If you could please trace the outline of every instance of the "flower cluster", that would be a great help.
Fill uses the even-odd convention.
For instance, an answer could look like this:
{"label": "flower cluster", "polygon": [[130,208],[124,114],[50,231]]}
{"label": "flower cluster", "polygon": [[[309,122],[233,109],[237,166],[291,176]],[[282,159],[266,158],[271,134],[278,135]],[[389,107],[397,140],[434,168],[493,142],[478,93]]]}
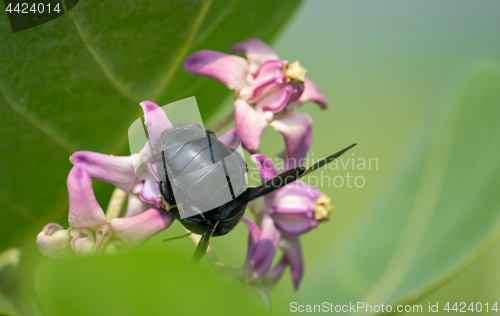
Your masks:
{"label": "flower cluster", "polygon": [[284,137],[286,146],[286,158],[299,160],[305,156],[309,148],[312,138],[311,119],[309,115],[294,110],[307,101],[313,101],[319,104],[322,108],[327,108],[326,100],[319,90],[315,83],[305,77],[307,70],[297,61],[290,63],[285,60],[280,60],[274,50],[258,39],[248,39],[231,47],[231,51],[245,54],[247,59],[239,56],[226,54],[215,51],[200,51],[193,54],[186,59],[183,67],[186,71],[211,77],[223,83],[236,94],[235,109],[235,134],[249,152],[255,153],[258,149],[263,131],[270,125]]}
{"label": "flower cluster", "polygon": [[115,253],[121,248],[134,247],[141,244],[155,234],[166,228],[173,222],[173,218],[164,210],[156,207],[152,207],[138,214],[122,218],[107,219],[105,214],[97,202],[93,190],[90,176],[84,164],[77,163],[69,173],[67,183],[69,199],[69,211],[68,220],[70,227],[65,230],[59,224],[53,223],[47,224],[37,237],[37,244],[42,253],[48,257],[63,257],[71,254],[82,255],[101,252],[108,253]]}
{"label": "flower cluster", "polygon": [[[169,206],[162,198],[156,162],[151,157],[150,147],[146,144],[140,152],[129,156],[116,156],[86,151],[75,152],[69,159],[74,165],[68,176],[67,184],[69,197],[69,229],[64,229],[58,224],[52,223],[45,226],[37,238],[37,244],[42,253],[48,257],[60,257],[74,254],[111,253],[142,244],[155,234],[169,227],[175,218],[168,212]],[[228,132],[237,136],[248,151],[253,154],[252,159],[259,171],[263,183],[291,168],[299,166],[307,153],[312,139],[312,119],[306,114],[294,110],[306,101],[313,101],[326,108],[326,101],[315,84],[305,77],[306,70],[297,61],[290,63],[280,59],[270,47],[256,39],[250,39],[232,46],[232,51],[244,53],[247,58],[213,51],[200,51],[188,57],[183,65],[185,70],[217,79],[235,92],[235,128]],[[247,256],[242,271],[248,281],[271,286],[277,282],[289,265],[295,289],[299,286],[303,272],[303,261],[299,236],[318,226],[320,222],[327,220],[332,209],[330,198],[315,188],[296,181],[250,203],[249,207],[255,216],[255,222],[248,218],[240,220],[248,227],[249,235]],[[91,179],[99,180],[110,183],[129,195],[125,217],[118,218],[105,214],[95,199]],[[262,132],[269,125],[284,136],[286,149],[282,157],[285,162],[281,170],[277,170],[269,158],[259,153],[258,149]],[[145,101],[140,104],[144,112],[148,140],[155,142],[165,130],[172,128],[172,123],[158,105],[150,101]],[[283,255],[276,265],[272,265],[279,248]]]}
{"label": "flower cluster", "polygon": [[[78,255],[102,252],[115,252],[120,248],[134,247],[140,245],[152,236],[170,226],[174,219],[164,207],[159,190],[159,178],[156,172],[156,165],[150,158],[149,146],[145,144],[144,148],[138,153],[127,156],[116,156],[86,151],[75,152],[69,159],[74,165],[69,174],[67,183],[69,199],[69,229],[65,230],[58,224],[52,223],[45,226],[37,238],[37,244],[42,253],[48,257],[59,257],[74,253]],[[111,184],[129,194],[126,215],[122,218],[108,219],[94,197],[91,179],[100,180]],[[163,111],[154,111],[160,108],[156,103],[145,101],[140,104],[145,114],[145,124],[149,138],[158,137],[163,131],[173,127]],[[136,170],[135,166],[142,166]]]}
{"label": "flower cluster", "polygon": [[[312,139],[312,120],[309,115],[296,111],[297,107],[308,101],[313,101],[323,108],[327,106],[326,100],[319,90],[315,83],[304,77],[307,71],[298,61],[290,62],[281,60],[271,47],[259,40],[254,38],[232,45],[231,52],[245,54],[246,59],[236,55],[207,50],[194,53],[185,60],[184,67],[186,71],[211,77],[223,83],[230,89],[235,91],[235,128],[233,132],[241,140],[242,144],[252,154],[252,159],[259,170],[263,183],[279,175],[271,160],[258,152],[262,133],[269,125],[284,136],[286,150],[280,155],[285,161],[281,172],[301,165],[308,152]],[[317,189],[297,181],[262,197],[262,201],[251,203],[250,207],[261,227],[248,219],[243,219],[249,230],[249,241],[247,257],[244,268],[248,279],[257,282],[273,286],[281,276],[286,266],[290,266],[295,289],[299,286],[303,272],[303,261],[299,236],[317,227],[318,223],[327,220],[332,209],[329,197],[323,194]],[[276,267],[271,267],[277,248],[283,249],[283,255]]]}

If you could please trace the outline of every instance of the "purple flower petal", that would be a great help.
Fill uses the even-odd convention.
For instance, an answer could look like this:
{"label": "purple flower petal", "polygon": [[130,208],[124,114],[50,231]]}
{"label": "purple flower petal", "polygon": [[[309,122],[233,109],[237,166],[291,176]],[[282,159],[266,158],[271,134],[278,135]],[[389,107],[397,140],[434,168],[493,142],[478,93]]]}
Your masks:
{"label": "purple flower petal", "polygon": [[238,91],[238,97],[252,104],[256,103],[270,88],[269,87],[277,84],[281,84],[285,82],[286,78],[282,68],[287,62],[276,60],[272,61],[268,61],[262,64],[255,73],[255,74],[247,76],[247,85]]}
{"label": "purple flower petal", "polygon": [[275,266],[272,270],[265,275],[265,279],[266,285],[271,287],[275,285],[279,280],[283,274],[286,266],[289,263],[284,255],[281,260]]}
{"label": "purple flower petal", "polygon": [[299,99],[302,94],[304,89],[304,85],[299,86],[295,84],[292,84],[293,88],[293,91],[288,104],[287,105],[287,109],[292,110],[300,105],[295,102]]}
{"label": "purple flower petal", "polygon": [[225,133],[225,134],[217,136],[219,141],[226,145],[228,147],[234,150],[238,150],[237,149],[241,144],[241,140],[235,135],[236,133],[236,129],[234,128],[229,130]]}
{"label": "purple flower petal", "polygon": [[282,238],[281,242],[281,246],[283,249],[288,262],[289,262],[291,269],[292,278],[294,283],[295,290],[297,290],[300,284],[302,278],[303,272],[303,261],[301,248],[299,238]]}
{"label": "purple flower petal", "polygon": [[174,220],[172,216],[168,214],[165,210],[156,208],[150,208],[150,209],[138,215],[132,217],[112,219],[111,226],[116,235],[126,244],[130,246],[136,246],[141,244],[148,240],[152,236],[169,227]]}
{"label": "purple flower petal", "polygon": [[148,138],[154,145],[160,136],[164,131],[173,127],[172,123],[170,121],[162,108],[155,103],[151,101],[144,101],[139,104],[143,110],[145,118],[145,126],[148,134]]}
{"label": "purple flower petal", "polygon": [[282,199],[274,205],[272,207],[273,214],[302,214],[307,213],[312,214],[315,210],[314,206],[314,202],[310,203],[310,200],[301,196],[287,196],[286,198]]}
{"label": "purple flower petal", "polygon": [[287,63],[282,61],[276,60],[268,61],[262,64],[254,75],[246,77],[249,85],[243,89],[243,91],[239,93],[244,96],[247,95],[251,95],[251,99],[250,102],[253,103],[257,100],[262,96],[262,92],[265,87],[273,83],[284,83],[286,79],[285,75],[282,67]]}
{"label": "purple flower petal", "polygon": [[277,229],[285,235],[295,237],[305,233],[318,226],[318,221],[313,217],[303,213],[302,214],[298,213],[292,214],[285,214],[273,213],[272,216]]}
{"label": "purple flower petal", "polygon": [[271,124],[277,132],[281,133],[284,137],[285,141],[287,156],[287,164],[293,164],[293,166],[287,166],[287,168],[291,168],[301,166],[310,146],[312,139],[312,120],[310,116],[304,113],[296,112],[291,112],[280,118],[274,120]]}
{"label": "purple flower petal", "polygon": [[274,224],[273,220],[268,214],[264,214],[262,219],[261,226],[261,233],[259,242],[255,248],[255,250],[252,256],[251,265],[254,271],[254,277],[258,277],[268,272],[270,268],[280,239],[280,235]]}
{"label": "purple flower petal", "polygon": [[83,164],[92,178],[106,182],[120,188],[126,192],[130,192],[137,180],[134,170],[133,162],[135,158],[134,156],[117,156],[109,155],[88,151],[79,151],[70,156],[70,160],[74,165],[79,164]]}
{"label": "purple flower petal", "polygon": [[246,270],[250,270],[250,263],[256,246],[260,239],[260,231],[257,225],[251,220],[247,218],[242,218],[241,221],[246,224],[249,230],[248,245],[247,255],[245,263],[245,266]]}
{"label": "purple flower petal", "polygon": [[236,135],[236,129],[234,128],[230,129],[224,134],[227,135]]}
{"label": "purple flower petal", "polygon": [[262,63],[268,60],[278,60],[279,58],[277,54],[275,53],[273,49],[263,42],[254,38],[250,38],[246,40],[238,43],[232,46],[231,49],[232,52],[239,52],[244,53],[249,61],[254,62],[260,65]]}
{"label": "purple flower petal", "polygon": [[202,50],[190,55],[185,61],[183,66],[184,70],[192,73],[204,75],[215,79],[225,84],[230,89],[235,90],[241,88],[244,82],[248,67],[247,61],[243,58],[238,56],[225,54],[220,52],[206,50]]}
{"label": "purple flower petal", "polygon": [[304,89],[298,100],[294,102],[298,105],[300,105],[308,101],[312,101],[320,105],[321,108],[325,109],[327,106],[327,102],[325,98],[317,86],[314,82],[306,78],[304,84]]}
{"label": "purple flower petal", "polygon": [[243,100],[235,100],[235,115],[236,135],[241,141],[243,146],[252,153],[255,153],[260,143],[260,139],[263,132],[268,127],[268,122],[262,112],[258,112]]}
{"label": "purple flower petal", "polygon": [[278,175],[278,174],[272,161],[272,160],[261,154],[255,154],[251,156],[252,161],[254,162],[258,169],[262,179],[262,183],[264,183],[270,180],[276,176]]}
{"label": "purple flower petal", "polygon": [[160,194],[161,194],[159,190],[158,182],[157,182],[153,180],[146,180],[142,189],[140,193],[140,198],[145,202],[150,204],[157,205],[162,203],[162,199],[160,198]]}
{"label": "purple flower petal", "polygon": [[284,187],[276,192],[272,204],[273,213],[282,214],[307,213],[313,214],[316,200],[322,196],[322,192],[315,188],[299,181],[296,181]]}
{"label": "purple flower petal", "polygon": [[279,192],[283,192],[284,196],[286,194],[307,195],[310,199],[314,201],[319,198],[322,194],[320,190],[303,182],[299,181],[296,181],[286,186],[285,185],[286,190],[284,189],[279,190]]}
{"label": "purple flower petal", "polygon": [[76,164],[71,170],[68,176],[67,183],[69,199],[69,211],[68,220],[71,227],[85,227],[98,225],[106,222],[105,214],[97,202],[93,190],[90,176],[87,170],[83,164]]}
{"label": "purple flower petal", "polygon": [[[276,113],[281,111],[287,104],[292,94],[293,90],[293,85],[284,83],[279,84],[277,83],[268,85],[260,92],[262,96],[260,100],[257,101],[256,106],[255,104],[256,109],[262,109],[262,111],[270,111]],[[258,92],[256,89],[256,93]]]}
{"label": "purple flower petal", "polygon": [[270,60],[263,63],[258,69],[256,73],[252,75],[251,80],[251,84],[259,86],[267,82],[274,81],[279,78],[286,79],[285,74],[282,68],[287,65],[287,61],[275,60]]}

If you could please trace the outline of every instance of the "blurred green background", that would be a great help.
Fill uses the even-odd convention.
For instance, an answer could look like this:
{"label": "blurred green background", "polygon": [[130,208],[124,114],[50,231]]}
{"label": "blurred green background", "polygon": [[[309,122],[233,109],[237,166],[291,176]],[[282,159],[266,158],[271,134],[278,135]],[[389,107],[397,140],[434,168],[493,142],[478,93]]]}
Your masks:
{"label": "blurred green background", "polygon": [[[215,49],[227,52],[231,43],[253,36],[270,41],[281,58],[291,61],[298,59],[309,71],[307,76],[318,84],[330,104],[328,110],[322,112],[315,104],[306,104],[300,109],[313,117],[314,138],[311,150],[315,158],[321,158],[354,142],[359,144],[347,158],[378,158],[378,170],[326,170],[324,176],[346,175],[363,176],[367,181],[363,188],[322,187],[336,205],[331,221],[301,237],[306,267],[300,291],[294,293],[288,271],[271,294],[274,314],[287,314],[291,300],[303,304],[320,304],[325,301],[337,304],[367,300],[376,304],[400,301],[427,306],[427,302],[495,302],[500,295],[498,266],[500,259],[499,219],[500,159],[500,40],[500,3],[496,1],[346,1],[310,0],[302,3],[283,1],[214,1],[186,53],[201,49]],[[162,104],[195,95],[208,125],[227,113],[232,105],[222,84],[174,69],[172,79],[156,73],[158,67],[170,73],[182,52],[183,42],[206,2],[167,1],[164,10],[184,15],[169,32],[154,28],[165,19],[160,13],[150,25],[132,24],[124,30],[122,19],[129,8],[122,4],[106,19],[97,19],[94,14],[104,14],[104,5],[92,9],[93,1],[82,1],[74,10],[75,18],[84,21],[83,30],[118,84],[112,87],[104,75],[96,84],[94,73],[101,73],[84,48],[79,49],[80,39],[57,32],[74,27],[67,16],[13,37],[4,16],[1,20],[1,105],[6,105],[7,95],[30,117],[40,118],[49,132],[65,136],[65,128],[76,122],[68,137],[74,149],[126,154],[126,146],[119,146],[120,135],[138,115],[136,98],[149,98]],[[1,129],[3,165],[0,201],[4,207],[0,214],[4,229],[2,247],[22,245],[19,229],[30,235],[24,245],[32,249],[33,235],[50,219],[63,223],[67,205],[64,181],[70,166],[63,151],[50,165],[50,154],[34,161],[46,168],[58,168],[52,184],[43,189],[48,174],[33,177],[35,201],[23,200],[25,175],[36,174],[24,149],[7,143],[16,127],[5,123]],[[145,255],[152,260],[166,260],[172,254],[172,264],[165,263],[165,269],[188,272],[179,267],[195,248],[188,238],[163,244],[158,240],[183,234],[182,226],[176,224],[149,242],[144,249],[163,253]],[[219,259],[229,266],[239,266],[244,262],[248,230],[240,225],[228,236],[213,239],[212,246]],[[33,63],[39,58],[50,58],[50,49],[60,52],[52,61],[65,76],[49,75],[55,86],[70,78],[87,86],[60,86],[52,95],[33,73],[19,54]],[[47,262],[36,278],[38,287],[52,277],[56,280],[42,296],[43,305],[55,313],[64,314],[68,309],[53,310],[60,302],[50,298],[50,291],[56,294],[71,265],[52,266]],[[171,286],[163,285],[146,273],[154,289],[168,292],[194,284],[196,291],[212,279],[197,281],[192,276],[184,286],[176,278]],[[270,157],[283,147],[282,138],[269,128],[264,135],[261,151]],[[43,200],[35,219],[26,224],[10,213],[10,194],[23,210],[31,210]],[[15,292],[29,292],[23,299],[26,304],[39,305],[30,288],[32,272],[26,272]],[[105,207],[112,187],[95,183],[98,199]],[[40,53],[16,49],[19,40],[35,43]],[[32,271],[32,263],[40,259],[35,251],[24,260],[25,271]],[[226,309],[207,308],[196,312],[212,314],[238,311],[230,307]],[[241,299],[225,288],[219,292],[236,305]],[[78,70],[63,53],[76,52],[70,59],[81,60]],[[147,269],[148,264],[137,258],[127,262]],[[19,160],[26,174],[10,171]],[[115,287],[140,287],[140,278],[129,283]],[[117,87],[132,93],[131,99],[116,92]],[[59,39],[42,41],[34,39],[41,34]],[[164,263],[154,262],[151,273],[157,273]],[[2,122],[9,122],[10,114],[2,110]],[[118,30],[129,37],[117,38],[111,35]],[[163,94],[155,83],[166,81]],[[44,202],[47,196],[57,196],[58,200]],[[145,47],[129,48],[140,40]],[[28,135],[23,138],[28,143],[34,139]],[[132,293],[148,291],[133,288]],[[103,262],[106,269],[114,264]]]}
{"label": "blurred green background", "polygon": [[[290,60],[298,59],[309,71],[308,76],[318,83],[331,105],[327,112],[319,111],[312,103],[303,108],[313,116],[315,137],[312,149],[316,156],[323,156],[352,142],[360,143],[354,150],[355,157],[376,157],[379,161],[379,171],[353,171],[366,177],[366,186],[362,188],[323,189],[332,197],[336,208],[331,222],[320,226],[318,230],[303,237],[306,262],[306,275],[302,289],[299,293],[280,296],[286,302],[293,301],[306,303],[338,300],[343,295],[331,290],[339,280],[328,276],[345,274],[351,276],[348,282],[356,287],[367,281],[365,271],[342,271],[331,273],[330,269],[337,269],[341,253],[338,249],[352,242],[345,231],[362,222],[374,208],[374,201],[396,186],[391,175],[399,171],[404,151],[409,151],[413,135],[425,133],[427,118],[436,114],[435,108],[466,92],[468,83],[477,68],[498,68],[500,45],[498,40],[500,3],[492,1],[307,1],[297,18],[275,47],[280,56]],[[489,248],[471,267],[428,297],[420,300],[425,307],[428,301],[466,301],[495,301],[499,298],[498,277],[499,241],[496,237],[494,247]],[[386,216],[371,236],[384,242],[384,236],[397,226],[410,230],[405,221]],[[472,102],[473,111],[481,111],[482,96],[499,92],[498,80],[489,92],[486,87]],[[461,164],[461,170],[485,163],[488,158],[479,153]],[[369,262],[383,260],[384,253],[360,256]],[[465,247],[465,241],[458,238],[450,241],[448,247]],[[467,190],[481,184],[478,180],[466,184]],[[497,97],[488,107],[497,109],[500,105]],[[470,211],[478,217],[486,216],[478,208]],[[471,123],[465,133],[470,135],[477,131]],[[368,252],[369,246],[361,244],[357,252]],[[273,150],[273,144],[267,141],[264,152]],[[489,134],[485,143],[493,144],[493,135]],[[321,289],[317,288],[321,278],[326,285]],[[458,192],[451,195],[451,199],[460,199]],[[407,213],[410,209],[398,209],[398,213]],[[454,221],[453,213],[444,220]],[[444,225],[442,234],[447,234]],[[358,267],[352,262],[353,270]],[[497,116],[495,124],[500,125]]]}
{"label": "blurred green background", "polygon": [[[290,27],[274,46],[280,57],[291,61],[297,59],[309,70],[308,76],[318,84],[330,104],[328,111],[321,111],[313,104],[307,104],[301,109],[312,115],[314,122],[314,140],[311,149],[316,159],[354,142],[359,143],[353,151],[356,158],[378,158],[380,169],[368,171],[348,170],[351,175],[362,175],[367,180],[364,188],[323,188],[333,199],[335,207],[332,220],[302,238],[306,262],[306,270],[302,289],[297,293],[292,293],[290,280],[285,280],[273,294],[281,300],[274,305],[287,311],[290,300],[305,304],[346,301],[342,291],[348,291],[340,285],[338,275],[344,275],[353,288],[370,281],[365,278],[370,268],[391,255],[385,253],[360,255],[358,259],[365,260],[368,267],[357,271],[354,263],[350,266],[342,266],[343,271],[330,271],[340,267],[341,247],[360,247],[352,251],[369,252],[371,245],[355,244],[347,231],[362,223],[373,210],[375,201],[398,185],[393,177],[408,160],[405,153],[410,151],[416,134],[426,133],[428,118],[436,115],[439,104],[452,102],[468,89],[468,84],[479,70],[499,69],[500,43],[497,38],[500,30],[500,23],[497,17],[500,4],[494,1],[420,1],[416,2],[380,1],[325,1],[313,0],[306,3]],[[495,301],[500,293],[498,286],[498,245],[487,249],[471,267],[428,297],[416,301],[427,307],[428,301],[452,302]],[[385,242],[384,235],[399,227],[411,230],[406,220],[378,214],[381,219],[371,237]],[[482,96],[499,93],[498,79],[489,91],[479,83],[477,99],[470,101],[473,111],[481,112]],[[281,138],[268,130],[261,150],[265,153],[273,153]],[[479,152],[460,164],[460,170],[471,169],[488,159]],[[491,135],[485,135],[485,143],[495,147],[496,166],[491,171],[498,170],[498,146]],[[466,248],[466,241],[458,239],[448,241],[448,247]],[[229,242],[221,239],[213,242],[218,252],[229,246]],[[476,206],[470,209],[472,217],[486,217]],[[487,107],[492,109],[500,107],[498,94]],[[466,183],[466,190],[481,185],[479,181]],[[456,218],[452,209],[448,217],[436,220],[452,221]],[[332,177],[347,171],[326,171]],[[395,213],[410,213],[410,208],[400,208]],[[473,135],[476,130],[472,125],[464,133]],[[494,205],[488,212],[498,212],[498,204]],[[460,193],[456,192],[449,198],[458,200]],[[498,185],[489,184],[498,192]],[[494,125],[500,125],[497,116]],[[337,293],[331,289],[341,287]],[[422,231],[415,222],[416,230]]]}

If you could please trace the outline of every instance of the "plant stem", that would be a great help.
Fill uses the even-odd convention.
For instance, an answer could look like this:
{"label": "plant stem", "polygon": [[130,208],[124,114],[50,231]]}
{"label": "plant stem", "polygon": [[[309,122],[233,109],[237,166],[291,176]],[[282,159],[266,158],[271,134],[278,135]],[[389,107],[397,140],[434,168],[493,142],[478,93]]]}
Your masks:
{"label": "plant stem", "polygon": [[233,109],[233,111],[227,115],[219,121],[212,126],[212,127],[208,129],[214,132],[214,133],[218,133],[219,132],[225,127],[229,124],[234,121],[235,117],[235,113]]}
{"label": "plant stem", "polygon": [[119,188],[115,188],[113,192],[106,211],[106,219],[109,221],[113,219],[118,218],[124,202],[127,195],[127,193]]}

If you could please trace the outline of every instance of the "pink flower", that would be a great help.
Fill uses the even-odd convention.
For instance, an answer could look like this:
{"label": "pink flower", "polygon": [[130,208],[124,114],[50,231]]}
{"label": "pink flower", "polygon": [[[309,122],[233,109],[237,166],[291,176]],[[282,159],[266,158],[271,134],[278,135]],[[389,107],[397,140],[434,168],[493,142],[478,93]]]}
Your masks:
{"label": "pink flower", "polygon": [[290,266],[291,274],[294,285],[294,289],[298,290],[303,275],[304,267],[302,252],[299,238],[295,237],[290,237],[282,236],[279,243],[279,247],[283,250],[283,255],[281,259],[277,265],[266,275],[264,279],[264,283],[269,286],[273,286],[279,279],[283,273],[286,266]]}
{"label": "pink flower", "polygon": [[[298,238],[288,237],[282,236],[276,228],[272,219],[268,214],[263,214],[261,224],[261,230],[254,222],[247,218],[241,219],[247,226],[249,230],[249,238],[247,256],[244,268],[246,276],[249,281],[259,282],[268,287],[274,286],[282,276],[286,266],[290,266],[293,281],[295,289],[297,290],[303,274],[303,262],[300,244]],[[283,251],[282,259],[271,269],[272,262],[276,253],[277,247],[280,247]]]}
{"label": "pink flower", "polygon": [[[130,194],[128,203],[128,207],[126,217],[138,214],[153,206],[158,206],[162,204],[159,188],[159,178],[156,171],[156,165],[151,156],[149,145],[147,143],[139,153],[128,156],[116,156],[87,151],[76,152],[70,157],[70,161],[75,165],[80,164],[84,165],[88,171],[92,179],[95,179],[110,183]],[[145,124],[148,135],[148,139],[154,143],[164,130],[172,128],[172,125],[164,112],[156,103],[149,101],[140,102],[140,104],[145,114]]]}
{"label": "pink flower", "polygon": [[118,218],[108,221],[102,209],[97,202],[92,187],[91,179],[89,173],[83,164],[76,164],[69,173],[67,182],[69,201],[69,212],[68,219],[70,227],[66,231],[59,225],[54,223],[46,225],[37,237],[37,244],[41,252],[48,257],[59,257],[74,253],[78,255],[102,252],[113,252],[118,247],[131,247],[138,246],[157,233],[167,228],[174,220],[165,210],[153,207],[140,214],[126,218]]}
{"label": "pink flower", "polygon": [[[293,237],[298,236],[309,231],[317,226],[319,222],[328,220],[330,213],[333,208],[330,203],[330,198],[315,188],[298,181],[295,181],[263,197],[264,203],[254,203],[252,209],[259,217],[262,214],[268,214],[273,220],[277,229],[284,235]],[[263,182],[265,182],[273,178],[278,174],[271,160],[265,156],[260,154],[253,154],[252,159],[258,168]]]}
{"label": "pink flower", "polygon": [[286,157],[299,159],[307,153],[312,137],[311,118],[306,114],[292,111],[307,101],[313,101],[319,104],[322,108],[326,108],[326,100],[314,82],[305,78],[306,69],[302,67],[298,61],[290,62],[279,59],[274,50],[258,39],[248,39],[233,46],[230,50],[246,54],[247,59],[234,55],[230,55],[215,51],[200,51],[193,54],[186,59],[183,67],[186,71],[207,76],[220,81],[236,92],[235,111],[236,135],[241,139],[243,146],[253,153],[257,151],[263,131],[270,125],[284,136],[286,147]]}
{"label": "pink flower", "polygon": [[280,234],[276,229],[272,220],[267,214],[262,217],[261,225],[262,229],[260,229],[254,222],[247,218],[243,218],[242,221],[248,226],[249,232],[249,242],[247,256],[244,268],[249,279],[255,279],[269,272],[280,238]]}

